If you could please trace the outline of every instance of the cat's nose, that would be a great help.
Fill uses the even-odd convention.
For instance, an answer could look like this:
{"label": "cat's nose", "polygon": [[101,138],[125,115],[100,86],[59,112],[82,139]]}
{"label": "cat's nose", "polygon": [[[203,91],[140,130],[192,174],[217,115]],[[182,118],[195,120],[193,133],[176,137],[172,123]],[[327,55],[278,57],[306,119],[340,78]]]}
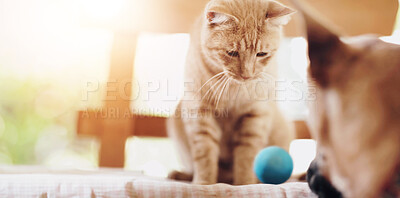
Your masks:
{"label": "cat's nose", "polygon": [[252,78],[250,76],[240,75],[242,79],[246,80]]}
{"label": "cat's nose", "polygon": [[253,78],[255,75],[252,67],[248,67],[244,69],[241,69],[243,70],[239,73],[240,75],[240,76],[243,80],[247,80]]}

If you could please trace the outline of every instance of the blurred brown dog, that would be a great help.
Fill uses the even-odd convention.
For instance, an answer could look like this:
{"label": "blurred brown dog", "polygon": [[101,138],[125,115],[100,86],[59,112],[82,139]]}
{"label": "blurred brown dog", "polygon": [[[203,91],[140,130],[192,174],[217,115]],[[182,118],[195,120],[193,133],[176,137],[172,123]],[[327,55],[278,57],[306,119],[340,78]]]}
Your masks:
{"label": "blurred brown dog", "polygon": [[[400,197],[399,169],[400,149],[400,46],[384,42],[373,36],[364,36],[341,39],[333,32],[319,23],[307,13],[303,13],[306,22],[310,64],[309,73],[317,88],[317,98],[311,109],[312,118],[310,122],[310,126],[313,136],[318,142],[318,156],[309,171],[308,176],[310,187],[321,197],[337,197],[341,195],[333,189],[329,189],[319,177],[322,177],[328,181],[346,197],[379,197],[383,196]],[[303,10],[302,6],[297,5],[299,10]]]}

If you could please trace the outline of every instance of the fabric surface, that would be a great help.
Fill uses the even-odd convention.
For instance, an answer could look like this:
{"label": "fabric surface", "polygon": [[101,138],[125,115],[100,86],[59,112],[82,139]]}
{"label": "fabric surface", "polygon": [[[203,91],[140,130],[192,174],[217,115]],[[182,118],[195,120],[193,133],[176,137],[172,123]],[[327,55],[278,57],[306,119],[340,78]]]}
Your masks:
{"label": "fabric surface", "polygon": [[0,197],[38,197],[42,198],[47,197],[89,197],[87,198],[100,197],[124,198],[127,197],[142,198],[165,197],[169,198],[182,197],[238,197],[251,198],[255,197],[286,198],[295,198],[316,197],[310,190],[307,183],[296,182],[277,185],[257,184],[253,185],[235,186],[225,184],[205,185],[195,185],[187,183],[168,180],[160,178],[154,178],[121,172],[100,171],[93,171],[89,173],[82,171],[69,171],[65,173],[61,171],[30,173],[23,172],[19,173],[14,172],[10,173],[6,173],[0,169]]}

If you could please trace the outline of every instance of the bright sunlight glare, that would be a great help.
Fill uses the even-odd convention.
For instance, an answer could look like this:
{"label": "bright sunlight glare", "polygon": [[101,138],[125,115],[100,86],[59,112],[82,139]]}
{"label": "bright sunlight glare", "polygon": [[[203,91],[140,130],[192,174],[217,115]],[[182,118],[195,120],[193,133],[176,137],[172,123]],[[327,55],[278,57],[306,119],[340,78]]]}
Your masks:
{"label": "bright sunlight glare", "polygon": [[112,18],[118,15],[121,11],[124,5],[125,1],[126,0],[83,0],[83,5],[85,10],[89,16],[95,19],[103,20],[107,20]]}

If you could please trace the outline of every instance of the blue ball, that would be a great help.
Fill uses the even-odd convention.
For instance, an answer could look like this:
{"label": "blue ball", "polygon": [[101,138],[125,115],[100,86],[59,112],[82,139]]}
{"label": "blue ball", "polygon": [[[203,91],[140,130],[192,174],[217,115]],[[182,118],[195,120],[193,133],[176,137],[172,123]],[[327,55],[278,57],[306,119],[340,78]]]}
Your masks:
{"label": "blue ball", "polygon": [[266,148],[265,148],[258,153],[254,161],[254,171],[259,180],[264,183],[271,184],[280,184],[288,180],[292,174],[293,168],[293,161],[291,157],[288,152],[281,148],[276,146],[271,146]]}

